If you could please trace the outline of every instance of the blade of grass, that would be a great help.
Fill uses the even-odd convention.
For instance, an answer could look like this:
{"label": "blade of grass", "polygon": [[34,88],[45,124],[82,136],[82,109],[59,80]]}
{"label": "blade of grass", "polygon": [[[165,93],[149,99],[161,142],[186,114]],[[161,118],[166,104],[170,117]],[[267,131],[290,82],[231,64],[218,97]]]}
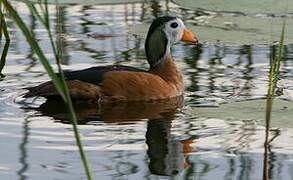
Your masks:
{"label": "blade of grass", "polygon": [[[69,91],[66,83],[60,63],[58,55],[56,49],[54,51],[59,71],[61,72],[61,81],[54,72],[47,59],[39,46],[37,42],[33,37],[33,36],[25,24],[11,5],[6,1],[8,0],[2,0],[2,2],[6,8],[16,24],[18,25],[24,34],[31,47],[32,47],[42,63],[51,79],[55,87],[60,94],[64,101],[68,109],[76,141],[83,164],[86,172],[87,178],[87,179],[91,180],[92,178],[92,173],[85,155],[77,126],[77,119],[74,110]],[[51,30],[48,30],[49,34],[51,43],[55,49],[55,45],[53,41]],[[47,18],[43,19],[47,25],[46,28],[50,27],[48,21],[50,20]],[[48,10],[46,6],[46,12],[48,15]],[[46,14],[45,17],[47,16]]]}
{"label": "blade of grass", "polygon": [[24,2],[29,9],[31,13],[35,15],[39,21],[43,24],[45,24],[45,22],[43,21],[45,21],[38,11],[34,5],[31,1],[26,1]]}
{"label": "blade of grass", "polygon": [[8,40],[6,40],[2,53],[0,63],[0,80],[6,76],[2,73],[4,67],[6,63],[6,59],[10,44],[10,41]]}
{"label": "blade of grass", "polygon": [[0,64],[0,80],[4,77],[6,76],[2,73],[2,71],[5,65],[6,61],[7,54],[9,49],[10,41],[9,33],[8,32],[7,25],[5,20],[4,13],[2,11],[2,7],[0,7],[0,16],[1,24],[0,22],[1,26],[0,28],[1,30],[1,35],[2,37],[2,32],[3,32],[5,39],[5,44],[1,55]]}
{"label": "blade of grass", "polygon": [[286,24],[286,19],[284,19],[282,27],[281,35],[280,37],[280,41],[278,47],[278,51],[276,55],[276,67],[275,71],[276,75],[275,77],[274,88],[276,88],[277,82],[279,78],[279,74],[280,66],[283,56],[284,46],[285,30]]}
{"label": "blade of grass", "polygon": [[282,29],[278,46],[278,50],[276,54],[272,56],[272,58],[270,61],[269,81],[267,93],[266,108],[266,116],[265,114],[266,124],[265,138],[264,147],[264,154],[263,165],[264,163],[263,170],[263,180],[269,180],[269,164],[270,148],[270,144],[273,140],[269,140],[269,134],[270,130],[271,118],[273,103],[274,98],[278,80],[279,80],[280,68],[281,62],[283,58],[283,54],[284,42],[285,35],[286,19],[283,22]]}
{"label": "blade of grass", "polygon": [[[60,64],[60,57],[58,57],[58,54],[56,46],[53,39],[53,35],[51,30],[49,16],[48,4],[46,0],[44,2],[41,0],[38,1],[38,2],[42,12],[40,13],[32,2],[28,1],[25,2],[29,9],[32,14],[36,16],[46,29],[48,33],[49,37],[49,38],[53,52],[54,55],[56,60],[57,65],[59,70],[61,69],[58,64]],[[46,7],[43,7],[43,3],[44,5]],[[43,17],[41,15],[42,13]],[[57,5],[57,2],[56,3]]]}
{"label": "blade of grass", "polygon": [[273,102],[274,97],[277,84],[279,78],[280,66],[283,56],[283,52],[284,40],[285,34],[286,20],[283,21],[283,22],[281,34],[277,52],[276,55],[274,55],[272,60],[271,61],[270,65],[269,78],[269,82],[267,94],[266,109],[266,118],[265,116],[266,122],[266,130],[269,131],[271,121],[271,117]]}
{"label": "blade of grass", "polygon": [[[70,113],[69,113],[71,117],[75,136],[76,138],[77,136],[76,141],[78,146],[80,150],[80,155],[83,162],[83,163],[88,180],[89,180],[93,179],[91,169],[88,162],[84,152],[83,150],[82,141],[81,143],[79,132],[77,126],[77,120],[73,105],[71,99],[69,91],[65,78],[64,73],[61,67],[62,49],[61,51],[60,37],[57,41],[57,48],[56,48],[53,38],[50,26],[49,18],[46,18],[46,19],[48,26],[48,31],[50,39],[55,56],[57,65],[58,65],[58,69],[59,73],[61,76],[62,83],[64,84],[64,89],[66,97],[70,100],[68,101],[67,102],[67,106]],[[45,1],[46,5],[45,7],[47,16],[49,14],[48,12],[47,1]],[[57,22],[57,28],[60,28],[60,22]],[[59,11],[57,9],[57,16],[59,15]],[[57,33],[62,31],[60,31],[58,29]],[[56,3],[57,5],[55,6],[58,6],[58,3]],[[58,48],[59,46],[60,48],[60,49]]]}
{"label": "blade of grass", "polygon": [[2,22],[2,18],[4,15],[3,16],[4,12],[3,14],[2,4],[0,2],[0,43],[2,39],[2,30],[3,26]]}

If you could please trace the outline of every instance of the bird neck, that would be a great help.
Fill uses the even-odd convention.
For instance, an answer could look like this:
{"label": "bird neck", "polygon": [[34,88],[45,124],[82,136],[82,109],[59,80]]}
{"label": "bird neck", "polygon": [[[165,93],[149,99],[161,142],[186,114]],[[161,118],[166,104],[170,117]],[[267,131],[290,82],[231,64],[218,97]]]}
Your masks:
{"label": "bird neck", "polygon": [[[157,57],[157,59],[151,64],[150,68],[151,70],[154,69],[162,69],[166,64],[168,65],[170,60],[170,62],[173,62],[173,59],[171,54],[171,50],[169,42],[165,45],[165,46],[164,50],[163,55]],[[154,53],[156,53],[155,51]]]}
{"label": "bird neck", "polygon": [[177,68],[171,55],[169,53],[164,59],[161,64],[154,67],[150,69],[150,72],[159,76],[165,80],[166,81],[176,83],[183,84],[183,81],[182,76],[180,72]]}
{"label": "bird neck", "polygon": [[163,65],[165,60],[170,56],[170,50],[171,44],[167,37],[165,33],[162,29],[158,29],[151,32],[149,32],[147,36],[145,44],[145,48],[147,60],[150,66],[150,69],[153,69]]}

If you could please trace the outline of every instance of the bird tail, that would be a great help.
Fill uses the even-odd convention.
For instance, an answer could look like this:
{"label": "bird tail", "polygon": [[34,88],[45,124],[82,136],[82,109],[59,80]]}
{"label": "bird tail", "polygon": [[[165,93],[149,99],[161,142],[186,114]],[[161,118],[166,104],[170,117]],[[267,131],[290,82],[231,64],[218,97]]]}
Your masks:
{"label": "bird tail", "polygon": [[[99,100],[101,96],[100,87],[96,85],[85,82],[84,82],[77,80],[70,80],[66,82],[72,99],[75,100],[90,100],[97,101]],[[22,96],[25,98],[29,98],[33,97],[38,96],[44,97],[48,99],[60,99],[61,97],[59,93],[54,86],[52,82],[53,81],[49,81],[34,87],[32,87],[24,88],[28,90],[28,92]]]}

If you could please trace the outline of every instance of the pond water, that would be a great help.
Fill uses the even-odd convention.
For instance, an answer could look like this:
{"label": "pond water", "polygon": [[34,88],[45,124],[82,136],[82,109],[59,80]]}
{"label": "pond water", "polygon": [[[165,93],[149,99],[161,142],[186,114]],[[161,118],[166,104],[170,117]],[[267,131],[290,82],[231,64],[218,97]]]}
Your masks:
{"label": "pond water", "polygon": [[[274,139],[269,149],[268,168],[264,168],[264,149],[265,131],[264,121],[265,113],[264,109],[270,57],[275,53],[275,46],[267,45],[258,39],[249,43],[241,40],[235,43],[230,42],[239,33],[239,40],[246,30],[234,28],[230,38],[222,37],[220,32],[218,39],[208,39],[207,32],[222,31],[229,34],[229,30],[204,24],[197,24],[190,20],[209,19],[210,16],[218,18],[234,17],[230,13],[215,15],[219,10],[215,11],[197,8],[187,9],[183,2],[162,1],[138,2],[128,2],[118,3],[49,5],[50,16],[54,33],[63,44],[63,68],[74,70],[100,65],[119,64],[143,68],[148,68],[144,53],[144,35],[150,22],[157,16],[168,13],[179,15],[199,38],[202,44],[197,46],[182,44],[174,46],[172,53],[179,68],[184,74],[186,91],[183,99],[179,98],[167,102],[151,103],[119,104],[101,107],[97,105],[81,104],[75,105],[79,121],[79,126],[85,150],[96,179],[232,179],[263,179],[264,169],[270,179],[293,179],[293,127],[292,123],[293,75],[293,44],[286,44],[278,88],[282,92],[275,105],[273,122],[274,126],[270,134]],[[0,169],[0,179],[86,179],[76,146],[72,130],[62,104],[46,102],[43,98],[25,100],[20,96],[27,91],[22,88],[33,86],[48,80],[47,75],[22,34],[12,21],[8,19],[8,24],[11,35],[11,44],[4,72],[6,76],[0,83],[0,144],[1,148]],[[22,2],[12,2],[14,6],[34,33],[46,54],[54,62],[48,38],[44,29]],[[251,14],[252,17],[274,20],[275,16]],[[60,23],[60,28],[56,29],[56,23]],[[289,12],[288,19],[292,20]],[[225,22],[227,26],[233,25]]]}

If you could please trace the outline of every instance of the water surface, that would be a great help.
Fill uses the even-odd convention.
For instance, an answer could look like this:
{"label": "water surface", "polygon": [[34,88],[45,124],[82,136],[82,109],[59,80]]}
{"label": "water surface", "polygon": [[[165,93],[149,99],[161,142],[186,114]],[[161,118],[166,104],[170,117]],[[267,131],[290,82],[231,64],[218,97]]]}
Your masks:
{"label": "water surface", "polygon": [[[170,179],[174,178],[187,179],[262,179],[264,151],[263,147],[265,131],[264,122],[264,109],[259,110],[259,105],[250,104],[260,114],[263,110],[263,117],[250,115],[233,116],[228,108],[221,112],[221,116],[212,116],[209,112],[221,110],[222,104],[232,104],[238,101],[251,102],[265,98],[270,57],[274,55],[275,46],[257,42],[245,43],[214,42],[201,36],[202,28],[212,28],[196,24],[190,20],[212,16],[201,9],[188,9],[179,3],[168,1],[151,1],[149,2],[139,2],[91,5],[87,4],[53,5],[49,6],[54,34],[62,41],[64,55],[62,64],[64,68],[74,70],[99,65],[120,64],[143,68],[148,68],[144,53],[144,33],[147,27],[154,18],[167,13],[176,14],[184,19],[187,26],[191,28],[203,43],[199,46],[180,44],[173,47],[173,56],[185,79],[185,89],[184,100],[180,98],[171,101],[158,103],[119,104],[101,107],[90,104],[77,104],[76,108],[83,142],[95,179]],[[0,82],[0,144],[1,148],[0,169],[0,179],[86,179],[74,140],[73,133],[62,104],[54,102],[46,102],[42,98],[26,100],[20,96],[27,91],[22,89],[48,80],[47,75],[21,33],[10,19],[8,23],[11,36],[11,44],[5,69],[6,78]],[[270,150],[269,167],[269,178],[274,179],[293,179],[292,167],[293,163],[293,128],[287,124],[293,117],[283,116],[287,123],[278,123],[271,132],[271,136],[275,137]],[[277,98],[286,100],[288,104],[282,103],[275,108],[285,111],[290,108],[293,95],[292,70],[293,46],[289,43],[285,48],[285,59],[282,65],[279,87],[283,90],[283,95]],[[34,33],[48,56],[54,61],[45,30],[21,2],[13,2],[14,6]],[[62,26],[57,33],[56,28],[57,21]],[[239,107],[241,113],[247,109]]]}

